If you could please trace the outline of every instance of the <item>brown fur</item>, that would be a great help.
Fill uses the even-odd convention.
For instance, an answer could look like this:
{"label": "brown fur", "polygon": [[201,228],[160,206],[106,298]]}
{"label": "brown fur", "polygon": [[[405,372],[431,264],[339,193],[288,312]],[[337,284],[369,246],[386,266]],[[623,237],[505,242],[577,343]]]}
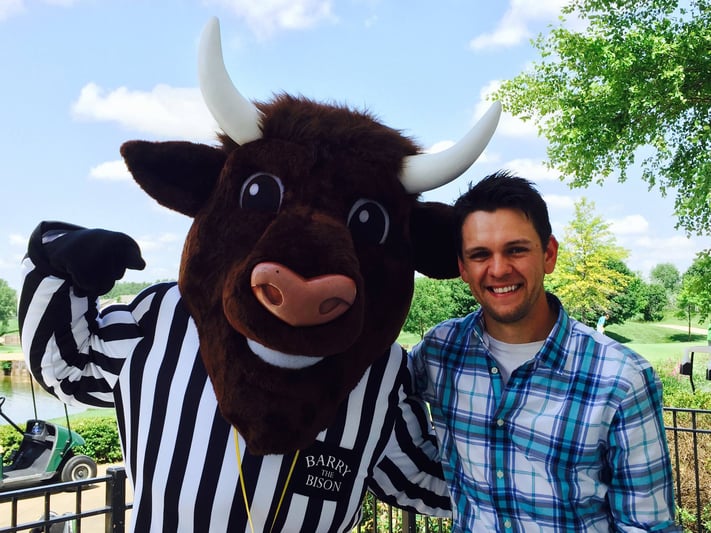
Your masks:
{"label": "brown fur", "polygon": [[[308,446],[320,431],[330,424],[337,409],[371,364],[396,340],[410,305],[415,267],[439,277],[457,276],[455,249],[441,232],[451,232],[451,211],[447,206],[422,204],[404,190],[397,178],[404,157],[418,152],[413,142],[364,113],[283,95],[258,106],[264,115],[262,139],[239,146],[222,134],[222,149],[184,143],[127,143],[121,150],[134,177],[158,202],[195,217],[184,247],[179,279],[180,290],[199,331],[201,354],[224,416],[242,433],[252,453],[283,453]],[[281,263],[306,278],[327,274],[340,274],[354,279],[358,291],[352,308],[331,323],[297,328],[280,321],[257,302],[249,284],[252,267],[266,260]],[[378,201],[390,214],[390,233],[383,244],[359,242],[345,225],[352,204],[362,198]],[[285,193],[278,213],[238,208],[243,181],[259,170],[280,177]],[[280,352],[325,357],[322,361],[306,369],[288,370],[267,365],[247,348],[246,336]],[[428,237],[417,245],[417,257],[413,250],[413,229]],[[195,180],[205,187],[196,193]]]}

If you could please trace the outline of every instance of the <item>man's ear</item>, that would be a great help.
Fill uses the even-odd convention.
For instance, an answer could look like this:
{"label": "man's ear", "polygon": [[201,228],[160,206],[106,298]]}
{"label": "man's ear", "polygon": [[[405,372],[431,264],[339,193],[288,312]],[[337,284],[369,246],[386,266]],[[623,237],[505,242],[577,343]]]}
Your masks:
{"label": "man's ear", "polygon": [[558,247],[559,247],[557,240],[552,234],[549,238],[548,243],[544,251],[544,270],[545,274],[550,274],[554,271],[557,260]]}
{"label": "man's ear", "polygon": [[463,281],[468,284],[469,282],[468,275],[464,267],[462,260],[458,257],[457,261],[458,265],[459,274],[462,280]]}
{"label": "man's ear", "polygon": [[411,214],[410,227],[411,238],[413,243],[413,261],[416,270],[429,277],[437,279],[447,279],[459,277],[456,248],[454,213],[452,206],[437,202],[417,202]]}

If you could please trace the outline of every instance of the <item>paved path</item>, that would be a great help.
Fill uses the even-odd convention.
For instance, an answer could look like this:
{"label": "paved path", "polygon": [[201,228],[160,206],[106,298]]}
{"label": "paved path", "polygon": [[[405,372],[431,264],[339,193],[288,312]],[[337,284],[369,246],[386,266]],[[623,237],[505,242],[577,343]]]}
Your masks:
{"label": "paved path", "polygon": [[[659,326],[680,331],[688,332],[690,327],[682,325],[664,324],[658,324]],[[704,335],[709,331],[705,328],[697,327],[692,326],[690,329],[691,333]]]}
{"label": "paved path", "polygon": [[[43,518],[45,508],[44,497],[40,497],[24,500],[17,503],[18,513],[18,524],[26,523]],[[106,507],[105,483],[100,483],[82,491],[81,510],[85,512]],[[76,492],[64,492],[63,493],[53,494],[50,498],[50,510],[60,515],[64,513],[73,513],[77,511]],[[91,533],[103,532],[105,528],[105,515],[100,515],[81,520],[81,531]],[[11,503],[0,503],[0,530],[11,525]],[[105,476],[107,468],[113,466],[123,466],[120,464],[98,465],[97,477]],[[133,496],[130,484],[127,480],[127,501],[132,502]],[[130,511],[128,511],[126,519],[127,529],[130,522]]]}
{"label": "paved path", "polygon": [[7,361],[24,361],[24,354],[20,351],[16,352],[0,352],[0,360]]}

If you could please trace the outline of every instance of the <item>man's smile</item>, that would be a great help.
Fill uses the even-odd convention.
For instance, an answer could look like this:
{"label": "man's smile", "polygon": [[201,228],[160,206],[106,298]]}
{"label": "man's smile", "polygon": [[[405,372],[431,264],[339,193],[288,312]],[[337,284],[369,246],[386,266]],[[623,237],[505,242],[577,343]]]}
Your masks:
{"label": "man's smile", "polygon": [[496,294],[505,294],[510,293],[515,291],[523,285],[521,284],[514,284],[501,287],[489,287],[488,290]]}

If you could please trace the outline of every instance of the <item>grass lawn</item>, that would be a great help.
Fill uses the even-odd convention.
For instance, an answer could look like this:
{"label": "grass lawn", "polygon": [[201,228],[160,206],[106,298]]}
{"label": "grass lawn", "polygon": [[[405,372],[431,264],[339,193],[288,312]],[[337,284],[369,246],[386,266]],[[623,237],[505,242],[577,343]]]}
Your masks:
{"label": "grass lawn", "polygon": [[[99,418],[115,418],[116,414],[114,409],[102,408],[104,409],[96,408],[91,408],[86,411],[69,415],[70,422],[73,423],[86,420],[91,420]],[[48,420],[48,421],[56,424],[66,426],[66,418],[63,416],[52,419]]]}

